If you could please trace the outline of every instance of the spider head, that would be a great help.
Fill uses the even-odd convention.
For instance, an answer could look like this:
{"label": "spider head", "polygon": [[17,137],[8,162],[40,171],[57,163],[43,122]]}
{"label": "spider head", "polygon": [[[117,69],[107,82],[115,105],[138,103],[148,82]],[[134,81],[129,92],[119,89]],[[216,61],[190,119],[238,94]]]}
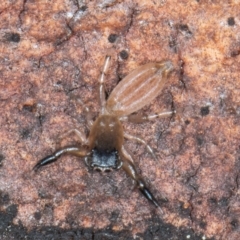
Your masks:
{"label": "spider head", "polygon": [[103,172],[105,171],[109,171],[113,169],[119,169],[121,166],[121,162],[118,153],[118,151],[114,149],[115,150],[100,150],[96,148],[94,148],[91,153],[91,154],[87,159],[86,161],[88,166],[89,166],[95,170],[99,170]]}

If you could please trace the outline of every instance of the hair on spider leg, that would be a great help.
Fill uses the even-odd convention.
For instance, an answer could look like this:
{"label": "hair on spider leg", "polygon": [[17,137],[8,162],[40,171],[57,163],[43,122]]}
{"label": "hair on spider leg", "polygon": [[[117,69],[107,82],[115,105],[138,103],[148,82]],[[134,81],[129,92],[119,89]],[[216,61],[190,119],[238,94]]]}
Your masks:
{"label": "hair on spider leg", "polygon": [[[132,121],[131,114],[136,112],[148,104],[160,94],[171,73],[174,69],[171,61],[167,60],[159,62],[149,63],[139,67],[126,76],[113,90],[107,99],[104,85],[106,73],[109,67],[111,57],[107,54],[99,80],[100,109],[99,114],[95,120],[88,124],[89,129],[89,136],[83,136],[82,131],[74,130],[68,131],[77,135],[80,143],[76,146],[70,146],[63,148],[44,158],[37,163],[33,169],[35,171],[45,165],[55,162],[63,155],[67,154],[79,157],[84,158],[87,166],[92,169],[103,171],[115,170],[122,169],[135,181],[138,188],[143,195],[153,204],[160,209],[160,205],[152,193],[143,179],[137,171],[132,156],[124,149],[124,138],[137,141],[145,145],[150,153],[156,158],[151,147],[142,139],[124,132],[122,121]],[[158,118],[171,117],[175,110],[171,111],[161,112],[156,114],[139,116],[137,120],[141,122],[150,121]],[[88,108],[86,105],[85,109],[88,113]]]}

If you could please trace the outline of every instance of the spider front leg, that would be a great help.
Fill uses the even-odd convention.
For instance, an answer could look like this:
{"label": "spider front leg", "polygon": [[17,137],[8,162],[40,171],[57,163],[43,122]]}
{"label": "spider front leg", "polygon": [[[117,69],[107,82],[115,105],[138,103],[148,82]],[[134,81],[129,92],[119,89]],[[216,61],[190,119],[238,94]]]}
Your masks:
{"label": "spider front leg", "polygon": [[123,157],[122,162],[123,163],[122,166],[123,170],[133,179],[136,181],[137,185],[137,186],[143,195],[151,202],[157,207],[161,208],[160,207],[157,201],[153,195],[147,187],[144,181],[141,177],[137,172],[132,159],[130,156],[122,146],[122,153]]}
{"label": "spider front leg", "polygon": [[87,153],[86,149],[82,148],[74,147],[66,147],[62,149],[57,151],[51,155],[48,156],[39,161],[34,167],[33,170],[36,171],[41,167],[43,166],[51,163],[54,162],[59,159],[60,156],[64,154],[68,154],[80,157],[83,157],[87,155]]}

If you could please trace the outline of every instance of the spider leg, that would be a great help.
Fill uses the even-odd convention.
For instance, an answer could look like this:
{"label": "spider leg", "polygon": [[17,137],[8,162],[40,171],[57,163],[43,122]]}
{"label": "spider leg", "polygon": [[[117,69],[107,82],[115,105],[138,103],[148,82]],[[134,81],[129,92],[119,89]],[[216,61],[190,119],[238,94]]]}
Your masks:
{"label": "spider leg", "polygon": [[123,121],[128,121],[134,123],[138,123],[136,124],[142,123],[153,120],[157,118],[161,118],[170,117],[174,115],[172,114],[176,114],[176,110],[171,110],[173,111],[166,111],[158,113],[148,115],[146,114],[132,114],[128,116],[121,117],[120,120]]}
{"label": "spider leg", "polygon": [[101,113],[104,114],[105,110],[106,100],[105,89],[104,85],[105,77],[107,71],[109,67],[111,56],[109,55],[108,54],[105,58],[105,60],[101,74],[99,80],[99,85],[100,83],[99,87],[100,101],[101,109]]}
{"label": "spider leg", "polygon": [[36,171],[41,167],[43,166],[51,163],[54,162],[59,159],[60,156],[64,154],[68,154],[80,157],[82,157],[86,156],[87,152],[85,149],[76,147],[65,147],[64,149],[58,150],[54,153],[53,154],[46,157],[42,159],[34,166],[33,170]]}
{"label": "spider leg", "polygon": [[85,144],[87,140],[85,134],[81,131],[75,128],[74,129],[70,129],[70,130],[58,136],[60,142],[63,138],[64,138],[74,133],[79,139],[81,143],[81,144]]}
{"label": "spider leg", "polygon": [[150,121],[155,119],[157,118],[161,118],[170,117],[174,115],[172,114],[176,114],[176,110],[171,110],[173,111],[167,111],[154,114],[152,114],[145,117],[147,118],[146,121]]}
{"label": "spider leg", "polygon": [[132,157],[128,157],[130,156],[122,146],[122,150],[121,152],[123,156],[122,161],[122,167],[125,172],[134,180],[136,181],[137,185],[137,186],[143,195],[151,202],[157,207],[161,208],[160,207],[157,201],[153,195],[147,187],[144,181],[141,177],[137,172],[135,167],[133,163]]}
{"label": "spider leg", "polygon": [[139,142],[146,146],[147,149],[154,159],[154,160],[158,160],[157,159],[156,155],[155,155],[153,150],[150,145],[147,144],[146,141],[145,141],[142,139],[138,137],[131,135],[127,133],[124,133],[124,137],[130,140],[134,140]]}
{"label": "spider leg", "polygon": [[[149,115],[143,114],[134,114],[127,116],[121,117],[120,120],[123,121],[127,121],[135,123],[142,123],[153,120],[157,118],[162,118],[171,116],[177,112],[174,110],[171,111],[167,111]],[[157,160],[157,158],[153,150],[150,145],[147,144],[146,141],[141,138],[131,135],[127,133],[124,133],[124,137],[130,140],[134,140],[139,142],[145,145],[148,151],[152,156],[155,159],[153,160]]]}
{"label": "spider leg", "polygon": [[76,98],[76,101],[80,104],[84,111],[85,112],[87,124],[90,129],[93,124],[93,120],[92,113],[88,107],[80,100],[82,99]]}

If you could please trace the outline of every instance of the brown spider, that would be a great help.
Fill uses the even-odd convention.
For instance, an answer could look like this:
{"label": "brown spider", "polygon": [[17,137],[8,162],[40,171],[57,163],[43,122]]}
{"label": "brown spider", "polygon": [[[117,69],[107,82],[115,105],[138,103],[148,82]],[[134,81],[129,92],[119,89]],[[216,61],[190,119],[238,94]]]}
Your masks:
{"label": "brown spider", "polygon": [[[150,153],[155,157],[152,149],[145,141],[140,138],[124,133],[121,121],[128,121],[140,123],[160,117],[171,116],[175,111],[169,111],[151,115],[129,115],[139,110],[152,101],[161,91],[165,83],[173,69],[173,64],[169,61],[162,61],[158,63],[149,63],[139,67],[124,78],[114,89],[107,100],[105,95],[104,78],[110,62],[111,56],[106,56],[103,68],[99,81],[100,87],[99,87],[101,110],[99,115],[95,121],[88,120],[88,124],[90,128],[90,132],[87,138],[82,132],[76,129],[69,130],[66,135],[74,133],[79,137],[81,144],[77,147],[71,146],[58,150],[51,155],[44,158],[37,163],[33,169],[36,171],[41,167],[57,160],[62,154],[68,154],[80,157],[84,157],[86,165],[92,168],[103,171],[122,168],[131,178],[135,180],[139,189],[145,197],[157,207],[159,207],[157,201],[146,185],[144,181],[137,172],[131,155],[125,149],[123,145],[125,138],[138,141],[145,145]],[[89,111],[86,106],[85,111]]]}

